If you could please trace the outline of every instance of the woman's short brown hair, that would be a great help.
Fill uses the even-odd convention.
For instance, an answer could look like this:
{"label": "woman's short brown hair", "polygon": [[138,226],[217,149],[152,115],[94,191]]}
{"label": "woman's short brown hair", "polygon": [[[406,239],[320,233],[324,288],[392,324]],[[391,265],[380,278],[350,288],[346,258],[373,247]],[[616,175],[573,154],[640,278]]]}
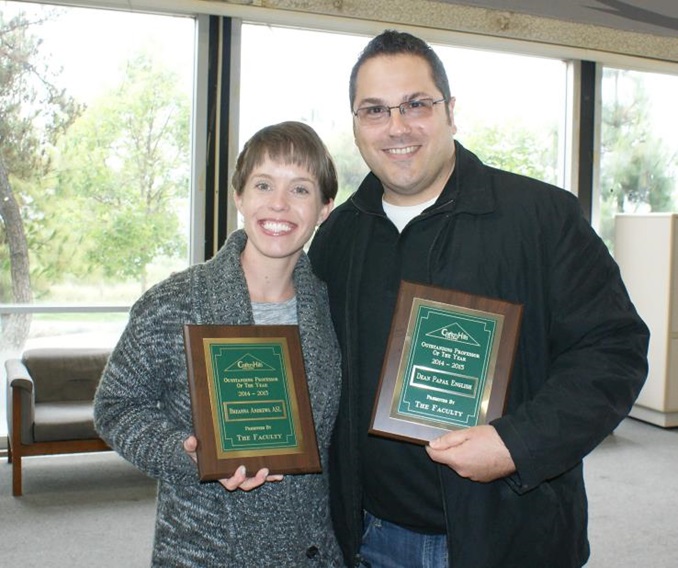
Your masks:
{"label": "woman's short brown hair", "polygon": [[303,167],[316,177],[320,188],[322,200],[325,204],[336,197],[338,186],[336,169],[330,153],[314,129],[304,123],[293,121],[288,121],[265,127],[254,134],[245,144],[237,159],[232,184],[237,195],[241,195],[248,179],[255,167],[259,165],[268,157],[272,160]]}

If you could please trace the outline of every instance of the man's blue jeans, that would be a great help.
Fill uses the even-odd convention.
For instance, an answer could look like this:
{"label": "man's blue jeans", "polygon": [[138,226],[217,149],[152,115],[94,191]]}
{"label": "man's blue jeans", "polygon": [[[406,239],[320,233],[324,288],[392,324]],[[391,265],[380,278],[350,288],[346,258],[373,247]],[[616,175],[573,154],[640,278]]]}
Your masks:
{"label": "man's blue jeans", "polygon": [[448,556],[446,535],[434,535],[417,533],[377,518],[365,511],[364,521],[365,525],[360,555],[362,560],[362,566],[373,568],[448,568]]}

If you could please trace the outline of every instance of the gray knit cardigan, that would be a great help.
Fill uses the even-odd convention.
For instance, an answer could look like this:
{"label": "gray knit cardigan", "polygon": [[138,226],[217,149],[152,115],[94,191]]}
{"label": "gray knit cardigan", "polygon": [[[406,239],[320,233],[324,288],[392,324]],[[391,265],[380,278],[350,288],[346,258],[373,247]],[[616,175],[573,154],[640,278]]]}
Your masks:
{"label": "gray knit cardigan", "polygon": [[146,292],[132,308],[128,324],[105,369],[95,400],[95,425],[101,436],[122,456],[158,482],[157,512],[152,566],[163,567],[267,567],[342,566],[341,555],[332,532],[328,504],[327,451],[338,404],[340,381],[340,354],[329,314],[325,285],[313,275],[307,256],[302,253],[293,273],[301,340],[323,474],[286,475],[282,482],[267,483],[251,492],[228,491],[217,482],[199,483],[197,467],[183,449],[183,441],[193,432],[182,329],[185,323],[246,325],[253,323],[252,307],[239,259],[248,237],[241,230],[234,232],[214,258],[174,275]]}

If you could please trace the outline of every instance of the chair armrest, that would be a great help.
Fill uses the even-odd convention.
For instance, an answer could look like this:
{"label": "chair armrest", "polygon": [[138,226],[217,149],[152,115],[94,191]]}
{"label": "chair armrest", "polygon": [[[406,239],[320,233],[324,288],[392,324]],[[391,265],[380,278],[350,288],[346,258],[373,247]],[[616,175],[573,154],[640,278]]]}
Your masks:
{"label": "chair armrest", "polygon": [[9,435],[13,440],[15,433],[24,445],[33,443],[33,432],[35,397],[33,380],[26,367],[20,359],[8,359],[5,363],[7,378],[7,414]]}
{"label": "chair armrest", "polygon": [[20,359],[7,359],[5,364],[8,388],[19,388],[32,393],[34,386],[33,380],[28,370],[24,364]]}

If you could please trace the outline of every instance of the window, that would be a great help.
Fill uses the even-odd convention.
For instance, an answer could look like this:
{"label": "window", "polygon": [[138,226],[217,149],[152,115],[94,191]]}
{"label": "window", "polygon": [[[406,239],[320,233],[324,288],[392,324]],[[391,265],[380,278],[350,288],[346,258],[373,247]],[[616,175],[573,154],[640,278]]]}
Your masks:
{"label": "window", "polygon": [[443,46],[434,46],[444,63],[449,77],[452,94],[456,97],[455,115],[458,128],[457,139],[489,165],[532,177],[563,187],[565,176],[565,134],[567,87],[567,64],[562,60]]}
{"label": "window", "polygon": [[[190,215],[191,123],[195,21],[185,18],[77,8],[58,8],[22,2],[1,2],[0,7],[0,174],[0,293],[3,359],[24,349],[43,346],[113,346],[126,322],[128,306],[149,286],[188,265]],[[0,390],[0,409],[5,410],[5,389]]]}
{"label": "window", "polygon": [[601,140],[598,215],[594,217],[598,232],[613,250],[615,213],[675,212],[678,202],[678,133],[676,129],[676,94],[678,90],[678,76],[609,67],[604,67],[602,74],[602,105],[600,135]]}
{"label": "window", "polygon": [[[242,26],[242,56],[239,149],[258,130],[267,125],[287,120],[297,120],[308,123],[316,130],[330,150],[337,166],[339,178],[339,190],[336,203],[342,202],[355,190],[367,171],[354,143],[348,92],[348,85],[351,68],[368,39],[359,36],[250,24]],[[328,53],[332,53],[332,61],[328,61]]]}
{"label": "window", "polygon": [[[457,138],[489,164],[562,185],[564,177],[564,136],[567,65],[561,60],[522,56],[432,44],[445,64],[456,105]],[[239,148],[258,129],[270,123],[294,119],[308,123],[315,128],[326,143],[337,163],[340,178],[338,204],[355,191],[367,170],[354,143],[348,93],[349,76],[353,65],[369,38],[361,36],[249,24],[242,27],[242,61]],[[331,65],[327,59],[327,53],[333,53]]]}

